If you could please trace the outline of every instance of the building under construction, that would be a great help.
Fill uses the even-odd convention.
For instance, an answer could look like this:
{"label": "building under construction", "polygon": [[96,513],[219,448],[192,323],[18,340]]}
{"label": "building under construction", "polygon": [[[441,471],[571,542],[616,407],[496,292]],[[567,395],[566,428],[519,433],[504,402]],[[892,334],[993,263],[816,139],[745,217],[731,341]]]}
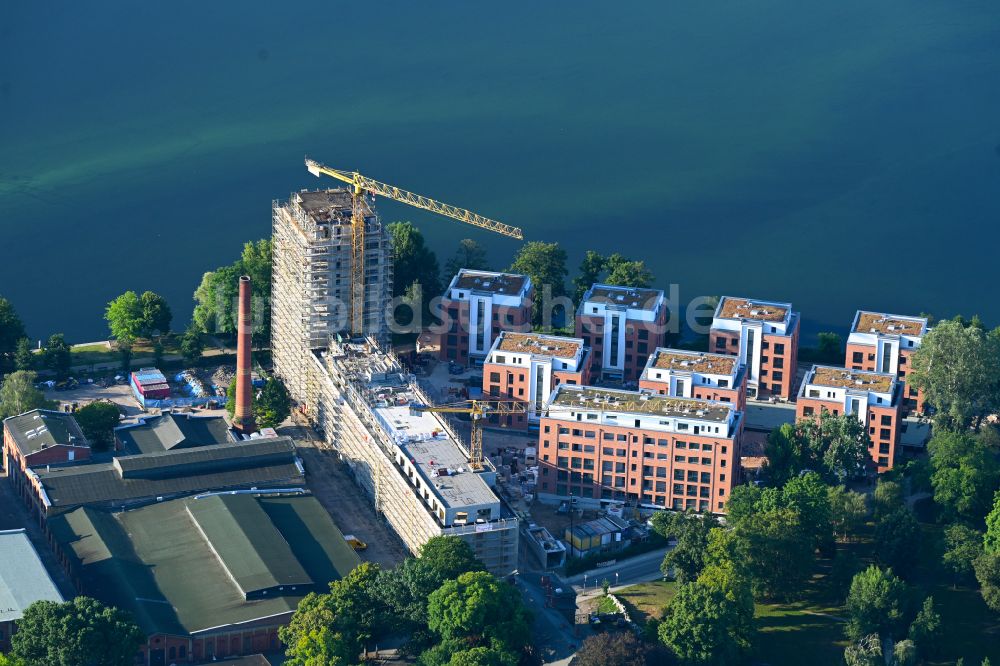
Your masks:
{"label": "building under construction", "polygon": [[287,202],[274,201],[272,205],[273,270],[272,285],[272,355],[275,368],[294,398],[299,399],[304,395],[311,350],[326,347],[328,340],[351,329],[351,306],[353,295],[352,219],[355,202],[364,218],[364,269],[362,333],[383,342],[388,339],[385,314],[392,295],[392,257],[388,234],[367,197],[360,196],[355,199],[347,188],[295,192]]}
{"label": "building under construction", "polygon": [[392,353],[383,351],[372,338],[358,342],[330,341],[329,348],[312,350],[303,408],[326,441],[336,448],[351,470],[356,482],[372,500],[376,508],[414,554],[431,536],[454,535],[468,542],[484,565],[493,573],[508,574],[516,568],[518,548],[518,518],[493,490],[497,472],[488,459],[477,472],[469,463],[469,451],[441,415],[413,408],[430,402]]}

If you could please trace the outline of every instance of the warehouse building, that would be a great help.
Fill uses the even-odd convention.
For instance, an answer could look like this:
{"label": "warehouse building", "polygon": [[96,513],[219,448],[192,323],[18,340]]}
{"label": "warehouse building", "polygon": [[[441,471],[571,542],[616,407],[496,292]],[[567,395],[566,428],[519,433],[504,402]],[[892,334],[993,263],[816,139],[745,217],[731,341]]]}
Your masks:
{"label": "warehouse building", "polygon": [[10,652],[11,646],[11,638],[16,629],[16,624],[23,616],[25,609],[36,601],[49,601],[61,603],[64,599],[31,542],[24,529],[0,531],[0,653]]}
{"label": "warehouse building", "polygon": [[312,496],[259,492],[231,494],[211,493],[114,513],[83,506],[51,519],[51,532],[71,577],[83,593],[132,613],[147,637],[135,663],[150,666],[177,663],[203,663],[234,655],[249,655],[280,650],[278,628],[288,623],[301,599],[311,592],[327,592],[329,583],[345,576],[361,562],[323,507]]}
{"label": "warehouse building", "polygon": [[3,462],[4,470],[14,488],[26,501],[30,499],[29,469],[34,466],[75,463],[90,460],[91,448],[76,420],[71,414],[48,410],[37,409],[3,420]]}

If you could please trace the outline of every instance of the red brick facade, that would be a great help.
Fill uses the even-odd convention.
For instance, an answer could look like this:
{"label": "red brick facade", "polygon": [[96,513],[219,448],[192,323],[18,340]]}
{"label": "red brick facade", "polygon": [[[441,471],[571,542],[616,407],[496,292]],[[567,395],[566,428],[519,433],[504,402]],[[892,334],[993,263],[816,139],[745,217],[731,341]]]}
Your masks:
{"label": "red brick facade", "polygon": [[[625,339],[624,368],[622,374],[622,381],[629,382],[637,381],[651,353],[664,344],[667,314],[664,307],[655,322],[644,322],[632,320],[626,320]],[[591,373],[594,378],[604,375],[603,363],[606,341],[603,316],[577,315],[576,320],[576,336],[582,338],[585,344],[591,348]]]}
{"label": "red brick facade", "polygon": [[[915,350],[907,349],[900,349],[899,354],[897,376],[904,384],[902,409],[904,414],[916,411],[919,415],[925,412],[925,400],[924,393],[910,386],[905,380],[912,371],[912,357]],[[876,347],[869,345],[853,344],[848,341],[844,366],[853,369],[876,372]]]}
{"label": "red brick facade", "polygon": [[[454,300],[445,298],[441,301],[444,330],[439,337],[439,359],[443,361],[453,361],[465,367],[471,363],[470,346],[470,303],[464,300]],[[486,347],[489,348],[502,331],[522,332],[529,331],[531,326],[532,303],[530,293],[523,303],[517,307],[493,305],[491,318],[492,322],[491,333]]]}

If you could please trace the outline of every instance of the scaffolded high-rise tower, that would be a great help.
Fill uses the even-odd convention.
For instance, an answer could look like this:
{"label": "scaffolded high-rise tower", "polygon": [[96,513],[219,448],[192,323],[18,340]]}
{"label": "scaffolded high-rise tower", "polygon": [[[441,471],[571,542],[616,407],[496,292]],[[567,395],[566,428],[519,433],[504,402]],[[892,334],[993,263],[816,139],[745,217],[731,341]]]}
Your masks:
{"label": "scaffolded high-rise tower", "polygon": [[[273,247],[272,308],[272,356],[276,372],[283,378],[292,397],[299,402],[306,402],[307,376],[311,350],[327,347],[331,338],[339,334],[349,335],[350,322],[352,253],[351,241],[352,195],[348,188],[295,192],[287,202],[274,201],[272,205]],[[385,313],[392,297],[392,254],[387,232],[367,197],[364,201],[366,246],[364,260],[366,278],[363,323],[363,333],[381,342],[387,341],[389,336]]]}

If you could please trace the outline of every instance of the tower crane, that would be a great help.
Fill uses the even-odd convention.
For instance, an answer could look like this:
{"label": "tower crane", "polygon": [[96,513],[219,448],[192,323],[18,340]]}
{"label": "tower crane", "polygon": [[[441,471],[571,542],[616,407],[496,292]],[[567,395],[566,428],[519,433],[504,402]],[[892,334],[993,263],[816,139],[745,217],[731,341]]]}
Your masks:
{"label": "tower crane", "polygon": [[411,411],[418,412],[451,413],[469,414],[471,423],[470,449],[470,467],[475,471],[483,470],[482,426],[482,422],[487,415],[527,414],[526,403],[514,401],[498,401],[468,400],[463,403],[454,403],[437,406],[429,406],[415,403],[410,405]]}
{"label": "tower crane", "polygon": [[352,186],[352,283],[350,317],[351,336],[363,335],[364,305],[366,292],[364,259],[365,249],[365,212],[364,200],[365,194],[378,195],[516,239],[523,239],[522,229],[487,218],[468,210],[440,202],[367,177],[355,171],[348,171],[331,168],[306,157],[305,164],[308,171],[317,177],[324,175],[332,177]]}

